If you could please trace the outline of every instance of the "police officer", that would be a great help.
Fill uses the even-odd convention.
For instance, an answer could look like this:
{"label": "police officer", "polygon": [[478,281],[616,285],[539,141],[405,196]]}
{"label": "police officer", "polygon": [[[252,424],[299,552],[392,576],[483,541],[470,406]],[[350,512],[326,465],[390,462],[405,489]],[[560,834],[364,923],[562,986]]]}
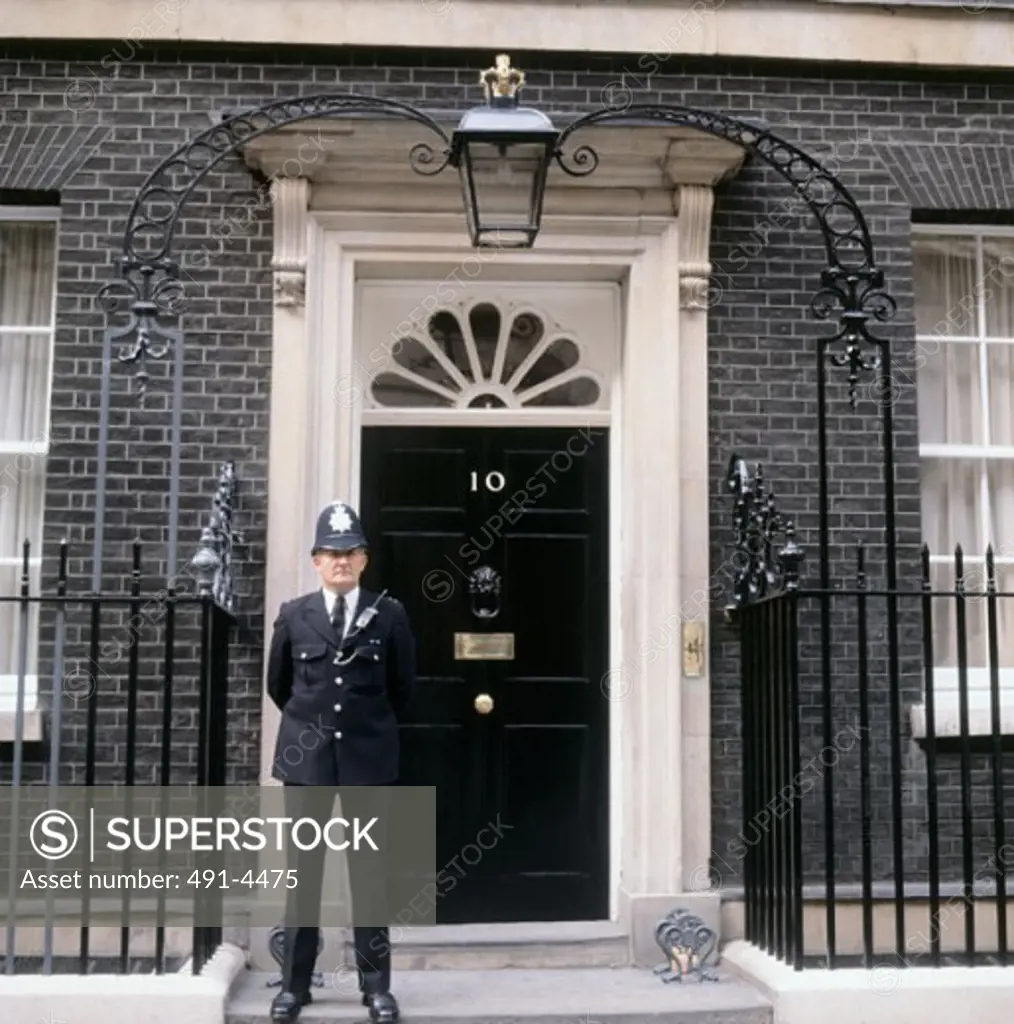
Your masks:
{"label": "police officer", "polygon": [[[399,771],[399,721],[415,687],[415,643],[404,606],[395,598],[363,589],[358,583],[367,563],[367,542],[354,509],[337,501],[319,513],[311,556],[322,586],[317,590],[283,603],[274,622],[268,662],[268,693],[282,713],[271,775],[289,786],[354,787],[394,785]],[[373,1021],[388,1024],[398,1019],[399,1008],[390,988],[390,952],[388,927],[354,928],[355,955],[362,1001]],[[303,1006],[311,1002],[310,985],[318,950],[319,928],[287,922],[281,991],[272,1002],[272,1021],[294,1022]],[[300,899],[320,897],[300,867]],[[344,817],[352,818],[348,804],[355,792],[341,791]],[[357,886],[356,869],[350,855],[349,870],[354,905]],[[286,796],[293,799],[300,791],[286,791]]]}

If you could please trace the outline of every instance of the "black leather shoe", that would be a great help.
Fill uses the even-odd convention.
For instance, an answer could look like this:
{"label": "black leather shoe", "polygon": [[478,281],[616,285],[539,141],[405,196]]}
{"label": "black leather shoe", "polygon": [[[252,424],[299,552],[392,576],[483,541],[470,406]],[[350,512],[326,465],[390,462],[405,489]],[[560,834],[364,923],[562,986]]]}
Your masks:
{"label": "black leather shoe", "polygon": [[389,992],[381,992],[363,995],[363,1005],[368,1007],[371,1021],[375,1024],[392,1024],[399,1019],[400,1013],[399,1008],[394,996]]}
{"label": "black leather shoe", "polygon": [[271,1003],[271,1020],[280,1024],[289,1024],[297,1019],[302,1007],[312,1002],[312,997],[309,991],[297,993],[282,991],[277,994]]}

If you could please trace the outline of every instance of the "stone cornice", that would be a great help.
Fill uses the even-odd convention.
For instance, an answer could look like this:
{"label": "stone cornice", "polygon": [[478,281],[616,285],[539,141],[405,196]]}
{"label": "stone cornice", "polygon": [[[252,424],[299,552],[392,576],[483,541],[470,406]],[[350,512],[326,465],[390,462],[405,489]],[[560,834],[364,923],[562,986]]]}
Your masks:
{"label": "stone cornice", "polygon": [[511,0],[507,19],[502,5],[486,0],[293,0],[163,0],[104,0],[70,5],[64,0],[0,1],[0,39],[123,40],[239,44],[448,49],[448,43],[493,54],[560,51],[632,55],[625,77],[636,92],[649,88],[643,81],[658,71],[658,61],[672,55],[1006,69],[1014,65],[1014,19],[1010,10],[993,3],[942,6],[809,2],[798,0],[698,0],[681,8],[651,0],[596,4],[574,0]]}
{"label": "stone cornice", "polygon": [[[302,177],[313,183],[312,209],[364,208],[438,212],[462,209],[458,175],[451,167],[434,177],[419,176],[409,164],[409,152],[418,142],[439,143],[439,139],[427,129],[408,121],[358,119],[314,120],[279,129],[251,141],[243,148],[246,162],[272,180]],[[747,156],[740,147],[691,129],[654,125],[595,127],[576,132],[568,149],[590,144],[600,157],[597,169],[585,178],[572,178],[555,165],[550,170],[545,203],[545,215],[671,215],[673,188],[684,183],[711,187],[737,174]],[[444,130],[453,131],[452,122]]]}

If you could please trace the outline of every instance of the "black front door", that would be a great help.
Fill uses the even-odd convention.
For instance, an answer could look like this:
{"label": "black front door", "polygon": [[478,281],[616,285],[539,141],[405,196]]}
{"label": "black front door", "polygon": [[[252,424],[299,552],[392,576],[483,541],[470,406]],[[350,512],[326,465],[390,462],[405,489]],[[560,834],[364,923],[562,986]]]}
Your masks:
{"label": "black front door", "polygon": [[372,549],[365,583],[374,588],[387,588],[407,606],[418,642],[419,693],[402,732],[402,784],[436,786],[438,813],[438,923],[608,918],[608,703],[601,684],[608,658],[608,430],[601,428],[366,427],[363,432],[361,517]]}

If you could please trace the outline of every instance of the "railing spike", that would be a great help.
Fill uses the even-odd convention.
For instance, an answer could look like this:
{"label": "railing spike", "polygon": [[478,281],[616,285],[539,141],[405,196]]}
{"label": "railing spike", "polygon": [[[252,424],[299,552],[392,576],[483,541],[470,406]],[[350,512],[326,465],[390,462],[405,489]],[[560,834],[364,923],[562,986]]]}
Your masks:
{"label": "railing spike", "polygon": [[922,584],[924,590],[932,589],[931,554],[928,544],[923,543],[921,554]]}

